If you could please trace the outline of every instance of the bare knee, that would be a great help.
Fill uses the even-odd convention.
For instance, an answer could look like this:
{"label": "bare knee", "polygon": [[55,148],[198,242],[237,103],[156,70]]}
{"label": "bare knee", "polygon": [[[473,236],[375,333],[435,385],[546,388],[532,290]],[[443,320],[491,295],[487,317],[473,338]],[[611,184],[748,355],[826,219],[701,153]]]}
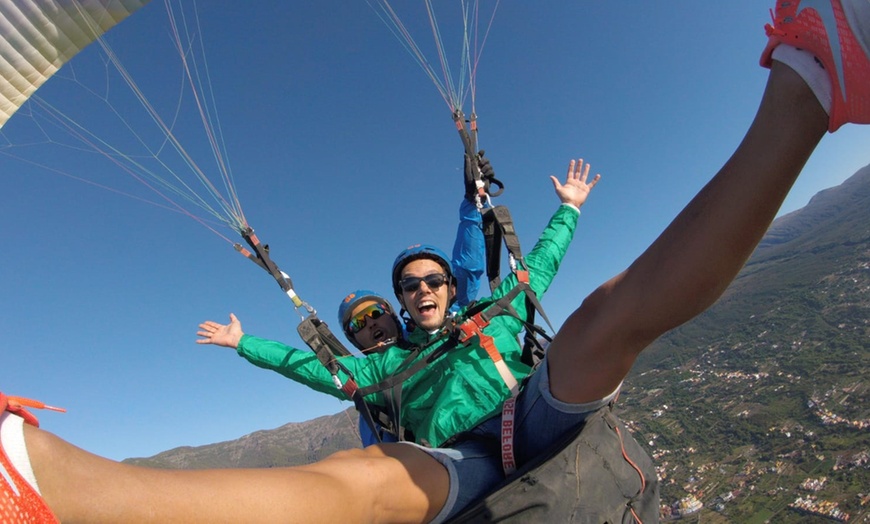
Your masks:
{"label": "bare knee", "polygon": [[341,492],[355,495],[343,498],[360,504],[359,510],[369,515],[372,522],[426,522],[432,519],[441,509],[446,501],[449,488],[449,478],[446,468],[429,455],[416,447],[404,444],[381,444],[361,449],[340,451],[317,463],[303,467],[311,471],[333,476],[344,485],[337,488]]}

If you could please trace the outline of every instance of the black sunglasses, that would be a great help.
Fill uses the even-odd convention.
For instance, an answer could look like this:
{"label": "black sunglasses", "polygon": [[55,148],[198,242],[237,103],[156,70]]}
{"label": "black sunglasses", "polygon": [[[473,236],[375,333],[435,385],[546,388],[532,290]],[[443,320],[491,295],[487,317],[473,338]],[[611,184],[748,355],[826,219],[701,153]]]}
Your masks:
{"label": "black sunglasses", "polygon": [[416,291],[420,288],[421,282],[425,282],[428,287],[433,290],[436,290],[449,281],[448,275],[443,273],[435,273],[420,277],[407,277],[400,280],[399,285],[404,292],[412,293]]}

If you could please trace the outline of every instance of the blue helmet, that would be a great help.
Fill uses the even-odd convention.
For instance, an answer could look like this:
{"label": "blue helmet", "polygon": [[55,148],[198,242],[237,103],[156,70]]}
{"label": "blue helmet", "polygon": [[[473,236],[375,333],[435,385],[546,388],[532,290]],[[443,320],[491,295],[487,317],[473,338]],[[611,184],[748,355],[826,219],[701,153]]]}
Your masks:
{"label": "blue helmet", "polygon": [[397,326],[401,326],[401,324],[396,316],[391,303],[384,297],[373,291],[365,289],[359,289],[347,295],[342,301],[338,309],[338,316],[339,324],[347,337],[358,349],[362,349],[357,344],[356,339],[348,328],[349,321],[351,320],[351,314],[358,304],[365,301],[373,301],[384,305],[387,310],[396,322]]}
{"label": "blue helmet", "polygon": [[408,247],[397,256],[393,264],[392,271],[392,281],[394,292],[397,297],[401,296],[401,290],[399,282],[403,268],[409,263],[414,260],[421,259],[430,259],[439,263],[447,274],[451,281],[453,280],[453,273],[450,260],[446,253],[434,246],[426,244],[417,244]]}

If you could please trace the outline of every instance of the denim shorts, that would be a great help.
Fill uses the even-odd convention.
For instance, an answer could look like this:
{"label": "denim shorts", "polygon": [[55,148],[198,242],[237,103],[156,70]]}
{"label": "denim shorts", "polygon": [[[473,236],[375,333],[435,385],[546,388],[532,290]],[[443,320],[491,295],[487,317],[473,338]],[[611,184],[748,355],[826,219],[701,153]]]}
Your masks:
{"label": "denim shorts", "polygon": [[[440,523],[456,515],[470,504],[482,498],[505,479],[500,453],[501,435],[501,416],[496,416],[478,425],[472,432],[473,438],[466,439],[449,448],[431,448],[419,447],[441,463],[448,471],[450,484],[447,501],[442,509],[432,522]],[[582,404],[570,404],[555,399],[550,392],[546,356],[540,367],[531,377],[518,397],[515,418],[514,448],[518,467],[546,450],[568,432],[584,422],[590,414],[607,405],[616,396],[616,391],[600,400]]]}

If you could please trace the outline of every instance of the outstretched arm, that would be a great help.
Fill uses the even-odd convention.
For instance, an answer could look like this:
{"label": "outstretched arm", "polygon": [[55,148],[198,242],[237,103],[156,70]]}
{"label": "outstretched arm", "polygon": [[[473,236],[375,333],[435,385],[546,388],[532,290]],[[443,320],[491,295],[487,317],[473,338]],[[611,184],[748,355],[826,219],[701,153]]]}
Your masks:
{"label": "outstretched arm", "polygon": [[[579,159],[570,161],[564,183],[554,176],[550,177],[557,196],[562,204],[557,209],[531,251],[524,257],[529,273],[529,285],[540,299],[548,289],[560,268],[562,261],[573,238],[577,225],[580,207],[584,204],[592,190],[602,177],[596,175],[589,181],[590,165]],[[517,282],[515,276],[511,275],[503,281],[493,293],[492,298],[500,298],[513,289]],[[518,332],[523,328],[522,322],[512,316],[500,316],[492,321],[510,325]],[[512,304],[520,318],[525,317],[527,304],[523,296],[517,296]]]}
{"label": "outstretched arm", "polygon": [[[243,332],[241,323],[235,315],[230,313],[230,324],[223,324],[213,321],[206,321],[199,325],[198,336],[203,337],[195,341],[199,344],[211,344],[235,349],[239,355],[250,363],[262,368],[271,370],[320,392],[345,400],[346,396],[342,391],[336,388],[331,374],[321,363],[314,352],[301,350],[277,341],[247,335]],[[374,366],[366,366],[372,360],[350,358],[343,361],[344,368],[348,368],[362,384],[376,383],[381,379],[372,377],[371,373],[378,373]],[[341,380],[347,379],[342,372]]]}

